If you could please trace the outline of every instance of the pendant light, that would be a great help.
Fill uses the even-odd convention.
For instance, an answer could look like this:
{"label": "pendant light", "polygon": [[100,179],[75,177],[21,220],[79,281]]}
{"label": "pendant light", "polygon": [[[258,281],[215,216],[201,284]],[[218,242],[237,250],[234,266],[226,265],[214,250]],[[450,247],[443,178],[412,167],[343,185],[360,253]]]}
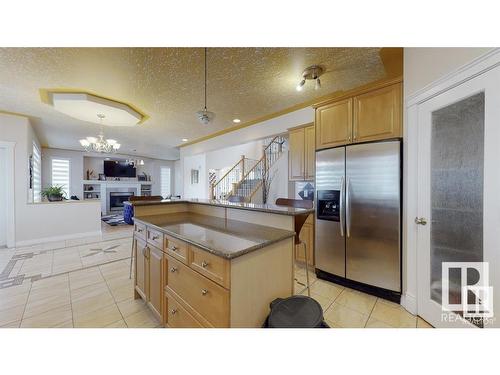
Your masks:
{"label": "pendant light", "polygon": [[207,110],[207,48],[205,48],[204,51],[204,109],[197,112],[196,114],[199,120],[202,124],[206,125],[215,118],[215,114],[214,113]]}

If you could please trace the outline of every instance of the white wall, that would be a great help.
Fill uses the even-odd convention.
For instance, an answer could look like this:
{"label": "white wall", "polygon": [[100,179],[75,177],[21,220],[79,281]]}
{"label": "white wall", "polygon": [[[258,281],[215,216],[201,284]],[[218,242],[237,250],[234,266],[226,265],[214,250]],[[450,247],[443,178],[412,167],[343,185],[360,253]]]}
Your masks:
{"label": "white wall", "polygon": [[[7,242],[7,224],[8,220],[7,215],[7,211],[5,208],[7,205],[7,184],[8,182],[6,178],[0,178],[0,208],[0,247],[5,246]],[[0,146],[0,176],[6,176],[7,172],[6,150]]]}
{"label": "white wall", "polygon": [[183,191],[183,182],[181,162],[180,160],[176,160],[174,163],[174,194],[172,195],[181,195],[182,197]]}
{"label": "white wall", "polygon": [[[203,198],[208,198],[208,185],[206,163],[206,153],[189,156],[182,158],[183,184],[183,194],[181,194],[184,199]],[[191,169],[199,170],[199,182],[196,184],[191,184]]]}
{"label": "white wall", "polygon": [[449,73],[479,56],[491,50],[491,48],[404,48],[404,91],[405,99],[434,81]]}

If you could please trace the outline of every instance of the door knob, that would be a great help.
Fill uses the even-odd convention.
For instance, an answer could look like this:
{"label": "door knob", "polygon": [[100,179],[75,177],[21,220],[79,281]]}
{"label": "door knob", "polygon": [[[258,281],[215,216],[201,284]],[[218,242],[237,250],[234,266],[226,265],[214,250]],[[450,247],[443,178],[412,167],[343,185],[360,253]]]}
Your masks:
{"label": "door knob", "polygon": [[425,225],[427,224],[427,220],[426,219],[422,217],[420,218],[416,217],[415,219],[415,223],[419,225]]}

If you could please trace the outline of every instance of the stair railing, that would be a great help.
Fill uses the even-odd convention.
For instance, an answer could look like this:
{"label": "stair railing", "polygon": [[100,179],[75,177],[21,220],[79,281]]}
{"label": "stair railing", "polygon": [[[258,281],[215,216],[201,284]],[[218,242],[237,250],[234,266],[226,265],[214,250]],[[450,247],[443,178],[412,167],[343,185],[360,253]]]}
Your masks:
{"label": "stair railing", "polygon": [[279,135],[274,137],[268,145],[263,148],[263,155],[255,164],[234,187],[232,195],[242,196],[249,202],[253,196],[262,184],[264,179],[269,177],[268,174],[270,168],[283,153],[283,146],[285,142],[285,138]]}
{"label": "stair railing", "polygon": [[242,180],[245,175],[246,171],[252,168],[258,161],[246,157],[242,155],[239,161],[233,166],[215,183],[211,183],[210,190],[210,199],[214,199],[221,200],[227,199],[230,195],[234,195],[235,190],[235,186]]}

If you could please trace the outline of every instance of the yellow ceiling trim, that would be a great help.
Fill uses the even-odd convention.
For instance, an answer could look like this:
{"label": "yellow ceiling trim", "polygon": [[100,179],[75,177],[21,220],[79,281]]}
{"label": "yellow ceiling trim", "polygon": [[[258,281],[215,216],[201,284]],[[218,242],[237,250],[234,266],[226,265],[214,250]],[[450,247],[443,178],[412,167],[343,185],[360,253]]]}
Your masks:
{"label": "yellow ceiling trim", "polygon": [[344,91],[339,90],[318,98],[312,99],[277,112],[267,115],[258,118],[226,129],[221,130],[185,143],[178,145],[177,147],[181,148],[208,140],[234,131],[238,130],[275,118],[310,106],[315,107],[321,103],[321,104],[347,96],[351,96],[366,91],[396,83],[402,82],[402,77],[400,76],[395,78],[379,80],[356,88],[352,90]]}
{"label": "yellow ceiling trim", "polygon": [[82,93],[90,95],[122,104],[130,108],[141,115],[141,120],[138,124],[144,123],[150,116],[132,104],[127,102],[106,96],[101,95],[91,91],[83,89],[67,88],[53,88],[49,89],[45,88],[40,88],[39,91],[41,101],[46,104],[51,105],[53,104],[50,97],[50,94],[57,93]]}
{"label": "yellow ceiling trim", "polygon": [[2,110],[0,110],[0,114],[10,115],[15,116],[23,117],[27,118],[31,120],[36,119],[40,119],[37,117],[22,113],[8,111]]}

